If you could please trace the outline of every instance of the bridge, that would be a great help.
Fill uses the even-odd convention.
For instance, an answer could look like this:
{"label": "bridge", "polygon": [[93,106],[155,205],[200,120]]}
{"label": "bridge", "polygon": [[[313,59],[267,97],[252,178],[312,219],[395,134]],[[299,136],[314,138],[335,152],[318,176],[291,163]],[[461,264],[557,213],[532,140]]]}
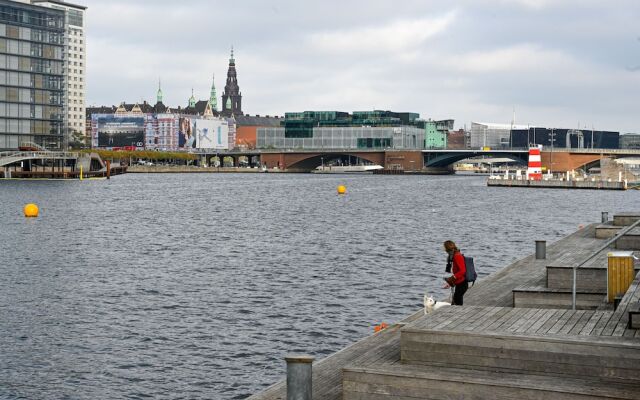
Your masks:
{"label": "bridge", "polygon": [[[382,166],[386,169],[394,169],[415,172],[424,172],[438,174],[449,173],[453,171],[453,164],[469,158],[488,157],[510,158],[516,163],[527,164],[528,158],[528,149],[465,149],[455,150],[451,149],[433,150],[395,150],[391,149],[377,150],[346,149],[342,150],[330,149],[300,150],[272,150],[251,150],[245,154],[259,157],[261,163],[269,168],[277,168],[294,172],[310,171],[319,166],[332,160],[353,158],[353,162],[359,159]],[[542,165],[547,170],[557,172],[564,172],[589,167],[598,163],[604,158],[640,157],[640,150],[630,149],[588,149],[557,148],[542,151]],[[236,157],[246,153],[240,152],[227,152],[231,156]]]}
{"label": "bridge", "polygon": [[44,175],[53,177],[59,175],[64,176],[68,172],[77,172],[81,166],[85,172],[105,170],[105,165],[97,154],[93,153],[89,154],[85,153],[39,150],[27,151],[16,151],[0,152],[0,175],[5,177],[29,175],[30,176]]}

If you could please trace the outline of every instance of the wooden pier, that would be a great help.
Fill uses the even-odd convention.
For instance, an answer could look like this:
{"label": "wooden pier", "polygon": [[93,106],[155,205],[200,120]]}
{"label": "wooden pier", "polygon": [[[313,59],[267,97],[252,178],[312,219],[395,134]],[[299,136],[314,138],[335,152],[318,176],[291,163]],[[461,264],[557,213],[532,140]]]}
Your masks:
{"label": "wooden pier", "polygon": [[620,182],[614,181],[601,181],[603,180],[592,181],[582,180],[584,181],[556,180],[539,180],[541,181],[531,180],[503,179],[487,179],[487,186],[496,187],[513,187],[536,188],[572,189],[610,190],[626,190],[635,184],[630,185],[625,181]]}
{"label": "wooden pier", "polygon": [[[577,270],[577,310],[571,310],[571,281],[567,274],[623,227],[640,219],[640,212],[615,215],[613,222],[590,225],[547,247],[546,259],[537,259],[532,255],[519,260],[475,284],[467,293],[463,307],[445,307],[426,315],[420,310],[398,323],[314,364],[313,369],[313,399],[376,400],[439,399],[544,399],[548,398],[577,399],[640,399],[640,284],[638,273],[616,308],[606,298],[607,253],[617,249],[640,250],[640,230],[632,230],[617,241],[614,247],[604,249]],[[257,400],[286,399],[286,382],[280,382],[248,399]]]}

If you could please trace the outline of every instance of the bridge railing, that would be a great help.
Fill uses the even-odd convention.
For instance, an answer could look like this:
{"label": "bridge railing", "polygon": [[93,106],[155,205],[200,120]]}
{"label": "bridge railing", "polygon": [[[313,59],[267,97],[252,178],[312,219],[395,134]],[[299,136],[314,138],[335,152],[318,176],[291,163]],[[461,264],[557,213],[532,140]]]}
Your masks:
{"label": "bridge railing", "polygon": [[64,158],[78,158],[80,153],[66,152],[44,151],[19,151],[17,152],[0,152],[0,158],[37,158],[41,159]]}

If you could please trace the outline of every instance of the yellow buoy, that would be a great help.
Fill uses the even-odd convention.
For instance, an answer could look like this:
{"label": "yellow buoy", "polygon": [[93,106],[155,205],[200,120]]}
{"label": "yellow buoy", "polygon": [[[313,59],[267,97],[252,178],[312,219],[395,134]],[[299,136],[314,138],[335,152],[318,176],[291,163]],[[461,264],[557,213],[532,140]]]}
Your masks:
{"label": "yellow buoy", "polygon": [[338,194],[345,194],[346,192],[346,186],[343,185],[339,185],[337,189]]}
{"label": "yellow buoy", "polygon": [[23,210],[24,212],[25,217],[37,217],[39,212],[39,209],[37,205],[32,203],[30,203],[25,205]]}

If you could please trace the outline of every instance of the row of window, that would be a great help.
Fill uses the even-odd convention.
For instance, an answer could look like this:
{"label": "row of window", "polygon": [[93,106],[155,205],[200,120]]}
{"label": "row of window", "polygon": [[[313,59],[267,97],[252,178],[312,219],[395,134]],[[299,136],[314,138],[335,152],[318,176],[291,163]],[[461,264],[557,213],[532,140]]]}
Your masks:
{"label": "row of window", "polygon": [[0,102],[0,117],[7,117],[33,119],[50,119],[57,120],[61,118],[60,115],[62,108],[58,107],[28,104],[20,104]]}
{"label": "row of window", "polygon": [[57,149],[61,148],[61,136],[55,135],[39,135],[35,136],[27,135],[10,135],[0,134],[0,148],[7,148],[14,149],[23,143],[35,143],[49,149]]}
{"label": "row of window", "polygon": [[3,36],[14,39],[28,40],[38,42],[53,44],[63,44],[64,34],[60,32],[52,32],[22,27],[0,24],[0,36]]}
{"label": "row of window", "polygon": [[59,60],[63,60],[63,51],[61,46],[50,45],[48,44],[24,42],[16,40],[4,38],[0,38],[0,53],[6,53],[27,56]]}
{"label": "row of window", "polygon": [[11,23],[19,23],[41,27],[64,29],[64,15],[65,14],[44,9],[36,11],[37,10],[28,10],[9,5],[0,6],[0,21],[5,21]]}
{"label": "row of window", "polygon": [[82,84],[78,85],[79,84],[73,84],[73,86],[70,82],[68,85],[69,88],[73,88],[72,87],[76,89],[83,89],[83,85]]}
{"label": "row of window", "polygon": [[0,133],[23,134],[59,134],[61,131],[62,123],[58,121],[49,121],[27,120],[6,119],[0,118]]}
{"label": "row of window", "polygon": [[79,26],[82,27],[83,25],[83,13],[82,11],[69,9],[70,10],[67,10],[68,21],[69,25]]}
{"label": "row of window", "polygon": [[62,90],[63,86],[63,77],[61,76],[41,75],[0,70],[0,85],[4,85],[28,87],[39,89],[43,89]]}
{"label": "row of window", "polygon": [[15,56],[0,54],[0,69],[7,69],[31,72],[54,74],[62,74],[63,66],[62,61],[49,60],[45,59],[37,59],[26,57]]}
{"label": "row of window", "polygon": [[9,87],[0,87],[0,101],[15,102],[29,103],[46,105],[61,106],[63,101],[61,92],[54,92],[43,90],[29,89],[25,89]]}

